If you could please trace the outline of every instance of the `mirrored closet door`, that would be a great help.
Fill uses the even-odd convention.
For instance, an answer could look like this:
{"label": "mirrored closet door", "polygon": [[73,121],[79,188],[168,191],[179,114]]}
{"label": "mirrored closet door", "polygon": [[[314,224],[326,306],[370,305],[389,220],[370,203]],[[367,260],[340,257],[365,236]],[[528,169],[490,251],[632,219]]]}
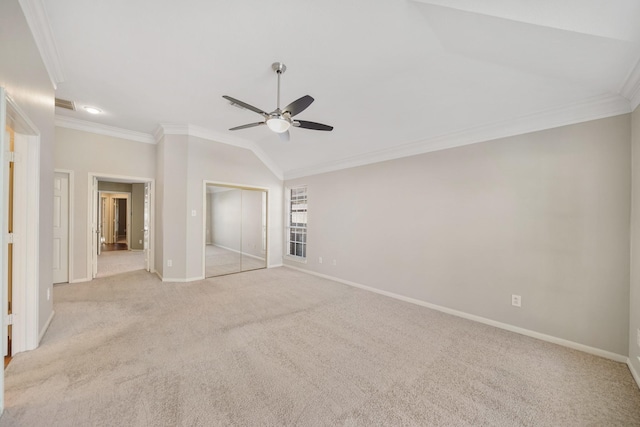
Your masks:
{"label": "mirrored closet door", "polygon": [[263,190],[240,188],[208,184],[206,188],[205,217],[205,277],[212,277],[262,268],[266,268],[267,248],[266,224],[267,220],[266,208],[267,204],[267,193]]}

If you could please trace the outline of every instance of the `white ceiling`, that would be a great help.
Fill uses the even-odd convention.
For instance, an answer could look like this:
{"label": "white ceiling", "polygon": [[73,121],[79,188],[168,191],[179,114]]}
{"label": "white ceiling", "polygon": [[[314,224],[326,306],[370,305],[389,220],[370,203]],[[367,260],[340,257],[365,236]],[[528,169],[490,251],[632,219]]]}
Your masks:
{"label": "white ceiling", "polygon": [[[286,176],[295,176],[411,154],[631,111],[640,101],[640,1],[636,0],[335,0],[246,0],[242,1],[176,0],[21,0],[42,15],[37,28],[29,21],[35,33],[50,35],[48,43],[38,42],[57,85],[57,97],[75,101],[78,106],[93,105],[105,111],[100,117],[56,108],[60,123],[77,123],[76,119],[152,135],[161,124],[188,125],[219,140],[253,148]],[[265,127],[229,132],[227,128],[262,120],[256,113],[232,107],[221,95],[229,95],[270,112],[276,105],[276,77],[270,65],[277,60],[289,67],[282,78],[282,105],[309,93],[316,101],[296,118],[334,125],[333,133],[292,128],[290,142],[283,142]]]}

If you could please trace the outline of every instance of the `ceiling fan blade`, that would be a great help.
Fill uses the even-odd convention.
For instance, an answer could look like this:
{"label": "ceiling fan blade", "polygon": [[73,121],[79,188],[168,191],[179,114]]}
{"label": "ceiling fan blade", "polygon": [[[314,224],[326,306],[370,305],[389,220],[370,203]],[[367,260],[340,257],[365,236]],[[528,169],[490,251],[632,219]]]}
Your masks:
{"label": "ceiling fan blade", "polygon": [[308,95],[306,95],[294,101],[285,107],[282,111],[284,113],[288,111],[291,117],[292,117],[298,114],[306,109],[314,100],[314,98]]}
{"label": "ceiling fan blade", "polygon": [[288,142],[290,139],[290,134],[288,130],[279,134],[280,140],[283,141]]}
{"label": "ceiling fan blade", "polygon": [[253,127],[266,124],[264,123],[266,122],[257,122],[255,123],[247,124],[231,128],[229,130],[233,131],[236,130],[244,129]]}
{"label": "ceiling fan blade", "polygon": [[297,120],[294,122],[294,126],[302,128],[309,129],[325,131],[329,131],[333,130],[333,126],[331,126],[319,123],[301,120]]}
{"label": "ceiling fan blade", "polygon": [[268,113],[267,113],[260,109],[251,105],[231,97],[223,94],[223,98],[226,99],[231,102],[249,110],[253,111],[266,117],[268,116]]}

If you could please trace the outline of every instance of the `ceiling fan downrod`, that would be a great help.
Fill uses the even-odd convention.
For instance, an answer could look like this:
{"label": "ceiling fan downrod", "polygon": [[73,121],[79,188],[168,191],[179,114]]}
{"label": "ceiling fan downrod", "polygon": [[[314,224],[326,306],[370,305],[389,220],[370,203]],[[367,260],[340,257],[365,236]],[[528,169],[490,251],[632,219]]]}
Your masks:
{"label": "ceiling fan downrod", "polygon": [[280,111],[280,77],[286,70],[286,65],[280,62],[274,62],[272,65],[272,69],[276,72],[277,76],[277,110]]}

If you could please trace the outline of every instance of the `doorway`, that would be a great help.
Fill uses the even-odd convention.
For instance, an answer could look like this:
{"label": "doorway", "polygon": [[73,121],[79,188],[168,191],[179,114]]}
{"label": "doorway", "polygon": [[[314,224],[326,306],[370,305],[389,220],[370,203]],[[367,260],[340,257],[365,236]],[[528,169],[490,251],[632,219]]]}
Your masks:
{"label": "doorway", "polygon": [[153,192],[153,181],[137,178],[106,176],[90,176],[91,184],[91,228],[90,245],[92,278],[103,277],[138,270],[153,271],[152,240],[150,236],[153,226],[153,206],[151,199]]}
{"label": "doorway", "polygon": [[[100,222],[99,232],[100,252],[110,251],[127,250],[132,249],[131,244],[131,222],[132,218],[131,201],[131,192],[116,193],[105,191],[99,191],[99,224]],[[101,184],[111,184],[111,183],[99,181],[99,188],[109,186]],[[142,216],[144,212],[140,209],[136,211],[136,215]],[[120,185],[130,187],[134,184],[120,183]],[[141,244],[134,248],[142,250]],[[141,204],[141,200],[137,203]]]}
{"label": "doorway", "polygon": [[266,268],[267,264],[267,212],[268,190],[259,188],[239,187],[221,184],[205,183],[204,210],[205,230],[204,243],[204,277],[212,277],[257,269]]}

